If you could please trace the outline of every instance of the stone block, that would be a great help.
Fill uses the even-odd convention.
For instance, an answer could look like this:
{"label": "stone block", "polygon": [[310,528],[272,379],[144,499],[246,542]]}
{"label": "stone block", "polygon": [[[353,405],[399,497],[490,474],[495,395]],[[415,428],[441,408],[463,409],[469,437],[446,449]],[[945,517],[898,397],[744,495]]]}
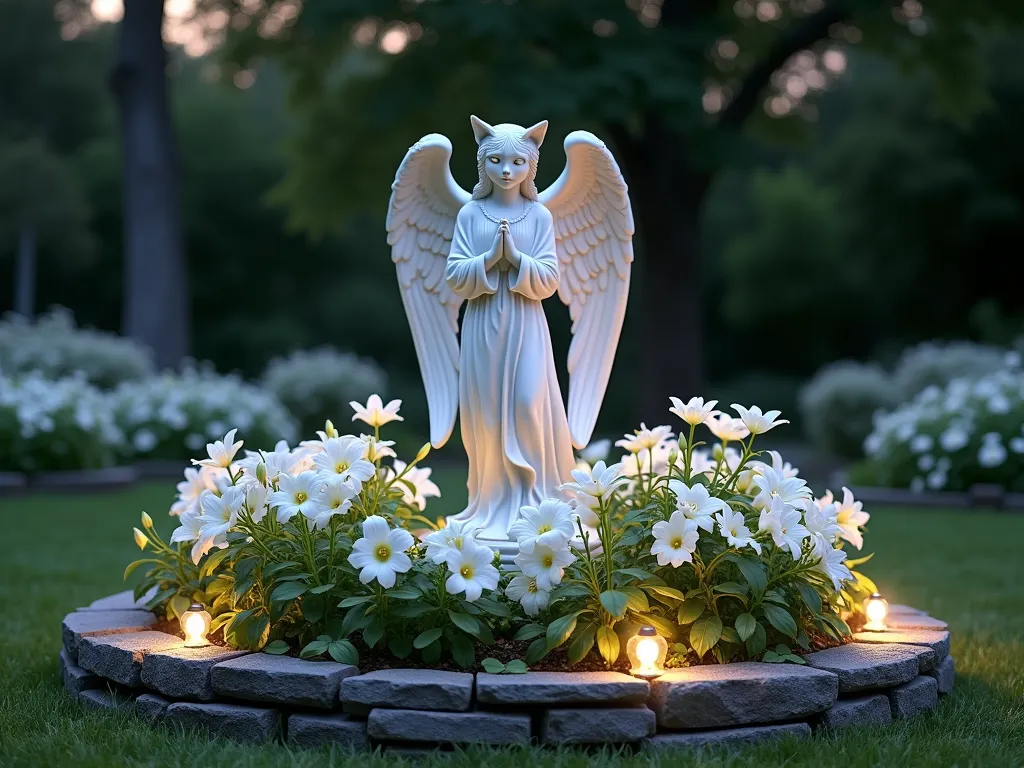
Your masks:
{"label": "stone block", "polygon": [[881,645],[852,643],[808,654],[805,658],[809,666],[828,671],[839,677],[839,693],[845,694],[868,690],[887,688],[910,681],[919,674],[920,661],[916,650],[911,647],[893,644]]}
{"label": "stone block", "polygon": [[177,646],[145,654],[141,672],[141,681],[149,689],[178,700],[201,701],[212,701],[215,697],[211,677],[211,669],[220,662],[244,655],[248,652],[212,645],[200,647]]}
{"label": "stone block", "polygon": [[139,600],[135,600],[133,590],[125,590],[93,601],[87,606],[79,608],[78,611],[133,610],[145,610],[145,604],[157,592],[155,587],[145,593]]}
{"label": "stone block", "polygon": [[653,735],[656,729],[656,714],[644,705],[638,707],[559,709],[547,710],[542,717],[541,740],[543,744],[583,744],[636,742]]}
{"label": "stone block", "polygon": [[866,726],[880,724],[889,724],[892,720],[892,716],[889,699],[885,693],[838,700],[830,709],[823,712],[818,722],[822,727],[831,728],[840,728],[852,726]]}
{"label": "stone block", "polygon": [[478,702],[490,705],[522,706],[527,705],[598,704],[606,706],[620,705],[625,706],[640,704],[646,701],[650,691],[650,685],[647,681],[617,672],[528,672],[524,674],[509,675],[478,673],[476,679],[476,691]]}
{"label": "stone block", "polygon": [[899,614],[901,615],[889,616],[886,620],[886,624],[889,630],[922,630],[943,631],[948,630],[948,626],[946,622],[924,614]]}
{"label": "stone block", "polygon": [[294,657],[255,653],[217,663],[212,670],[213,691],[222,696],[254,701],[259,701],[325,709],[337,706],[341,679],[360,673],[356,667],[335,662],[302,660]]}
{"label": "stone block", "polygon": [[656,752],[685,749],[689,750],[698,749],[740,747],[786,737],[805,738],[811,734],[810,726],[806,723],[790,723],[786,724],[723,729],[710,731],[696,731],[681,733],[664,733],[656,735],[644,741],[644,748],[649,751]]}
{"label": "stone block", "polygon": [[897,615],[906,616],[919,615],[928,616],[927,612],[904,604],[890,604],[888,607],[888,616],[893,616]]}
{"label": "stone block", "polygon": [[134,633],[96,636],[82,638],[79,648],[79,663],[81,667],[106,679],[127,687],[137,688],[142,686],[141,675],[142,664],[146,654],[182,645],[183,641],[178,637],[155,631],[143,631]]}
{"label": "stone block", "polygon": [[805,666],[751,662],[721,665],[706,665],[671,671],[652,681],[649,705],[657,714],[659,728],[707,728],[777,722],[803,718],[828,709],[836,701],[839,689],[837,676],[833,673]]}
{"label": "stone block", "polygon": [[455,744],[479,743],[496,745],[529,743],[531,723],[529,715],[488,712],[435,712],[378,708],[372,710],[367,721],[367,733],[373,739],[383,741],[418,742],[429,742]]}
{"label": "stone block", "polygon": [[940,662],[949,654],[950,636],[949,631],[917,630],[894,630],[882,632],[858,632],[853,635],[854,641],[858,643],[894,643],[927,646],[936,652],[936,662]]}
{"label": "stone block", "polygon": [[929,671],[929,674],[936,679],[938,694],[943,695],[951,693],[954,687],[955,673],[955,663],[952,656],[947,656],[937,667]]}
{"label": "stone block", "polygon": [[292,714],[287,721],[287,743],[292,746],[307,748],[316,748],[326,745],[335,745],[355,751],[363,751],[369,748],[366,721],[339,714]]}
{"label": "stone block", "polygon": [[104,686],[105,682],[99,677],[87,671],[75,664],[67,650],[62,648],[59,659],[59,669],[62,681],[65,687],[72,695],[77,697],[83,691]]}
{"label": "stone block", "polygon": [[108,688],[97,688],[82,691],[78,696],[78,700],[83,704],[91,708],[111,710],[129,708],[133,705],[133,697],[122,693],[112,691]]}
{"label": "stone block", "polygon": [[345,678],[340,685],[340,698],[344,705],[360,705],[367,708],[380,707],[403,709],[454,711],[468,711],[471,705],[474,681],[473,674],[425,669],[395,669],[377,671]]}
{"label": "stone block", "polygon": [[137,715],[151,724],[158,722],[161,720],[167,708],[172,702],[165,698],[156,694],[149,693],[145,693],[135,697],[135,711]]}
{"label": "stone block", "polygon": [[938,701],[938,684],[935,678],[926,675],[917,677],[912,681],[892,689],[888,693],[893,716],[896,719],[907,719],[934,708]]}
{"label": "stone block", "polygon": [[82,638],[107,634],[130,633],[143,631],[153,626],[157,618],[150,612],[134,610],[98,610],[96,611],[76,611],[65,616],[62,625],[63,645],[68,651],[73,661],[77,661],[79,645]]}
{"label": "stone block", "polygon": [[199,728],[212,734],[225,737],[234,741],[246,743],[261,743],[271,741],[276,736],[280,722],[280,715],[276,710],[234,704],[178,702],[168,706],[164,714],[164,723],[176,725],[186,728]]}

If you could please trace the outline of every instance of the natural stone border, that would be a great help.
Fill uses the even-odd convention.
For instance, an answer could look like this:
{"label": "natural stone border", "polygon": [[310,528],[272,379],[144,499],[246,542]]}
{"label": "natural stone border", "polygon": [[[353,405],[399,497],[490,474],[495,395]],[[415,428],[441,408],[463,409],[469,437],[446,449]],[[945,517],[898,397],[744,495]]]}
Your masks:
{"label": "natural stone border", "polygon": [[337,746],[358,751],[379,746],[404,753],[460,744],[641,744],[646,750],[732,746],[781,737],[807,737],[812,729],[883,724],[926,712],[954,687],[955,665],[949,652],[949,633],[943,623],[910,606],[890,606],[899,627],[884,633],[857,633],[852,643],[806,655],[807,666],[751,662],[673,669],[651,682],[615,672],[529,672],[522,675],[452,672],[437,670],[383,670],[364,674],[348,665],[215,647],[186,648],[179,637],[152,630],[154,619],[128,591],[102,598],[64,618],[60,673],[65,685],[83,704],[103,708],[130,708],[150,723],[169,722],[248,742],[282,741],[297,747]]}

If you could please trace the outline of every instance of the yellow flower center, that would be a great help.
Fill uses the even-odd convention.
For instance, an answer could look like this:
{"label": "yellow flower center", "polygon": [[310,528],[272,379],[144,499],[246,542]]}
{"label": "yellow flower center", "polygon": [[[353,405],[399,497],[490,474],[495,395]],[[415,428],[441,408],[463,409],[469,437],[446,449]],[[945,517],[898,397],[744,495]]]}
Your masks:
{"label": "yellow flower center", "polygon": [[350,464],[343,460],[339,460],[335,465],[335,469],[336,473],[340,474],[346,471],[350,468]]}
{"label": "yellow flower center", "polygon": [[342,501],[339,499],[334,499],[336,500],[332,501],[331,508],[334,509],[338,509],[342,505]]}
{"label": "yellow flower center", "polygon": [[452,546],[456,549],[461,550],[463,545],[463,536],[455,536],[451,541]]}
{"label": "yellow flower center", "polygon": [[683,540],[681,536],[676,536],[670,540],[670,546],[675,549],[680,549],[683,545]]}
{"label": "yellow flower center", "polygon": [[543,534],[552,530],[551,526],[547,524],[544,524],[538,527],[538,534]]}
{"label": "yellow flower center", "polygon": [[381,562],[387,562],[390,557],[391,551],[389,545],[383,544],[379,546],[376,552],[377,559]]}
{"label": "yellow flower center", "polygon": [[296,503],[300,504],[305,502],[308,498],[307,492],[300,491],[295,494]]}
{"label": "yellow flower center", "polygon": [[472,578],[474,572],[472,566],[465,563],[460,569],[459,573],[463,578],[468,579]]}
{"label": "yellow flower center", "polygon": [[550,568],[553,564],[553,554],[547,554],[542,557],[542,563],[545,568]]}
{"label": "yellow flower center", "polygon": [[529,582],[526,590],[530,593],[536,593],[538,590],[537,584],[535,579]]}

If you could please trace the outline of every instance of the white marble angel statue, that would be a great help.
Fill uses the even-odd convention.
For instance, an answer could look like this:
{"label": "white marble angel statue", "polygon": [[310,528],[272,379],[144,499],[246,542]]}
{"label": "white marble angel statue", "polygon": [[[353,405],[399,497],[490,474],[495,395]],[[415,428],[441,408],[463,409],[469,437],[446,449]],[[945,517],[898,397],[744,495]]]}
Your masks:
{"label": "white marble angel statue", "polygon": [[[535,181],[540,149],[547,129],[546,121],[528,128],[510,124],[492,126],[474,116],[470,118],[477,143],[479,179],[471,194],[461,188],[450,173],[451,141],[439,134],[429,134],[411,147],[397,171],[387,217],[388,237],[428,399],[432,445],[439,448],[450,438],[458,409],[469,465],[467,509],[449,519],[471,524],[479,538],[500,549],[522,506],[561,496],[559,485],[570,480],[575,463],[572,446],[582,449],[590,440],[607,385],[625,313],[631,268],[634,225],[627,188],[616,162],[602,141],[583,130],[565,138],[566,168],[550,188],[538,194]],[[568,358],[569,388],[568,409],[563,405],[542,301],[557,292],[570,311],[573,337]],[[459,310],[465,300],[460,347],[457,337]]]}

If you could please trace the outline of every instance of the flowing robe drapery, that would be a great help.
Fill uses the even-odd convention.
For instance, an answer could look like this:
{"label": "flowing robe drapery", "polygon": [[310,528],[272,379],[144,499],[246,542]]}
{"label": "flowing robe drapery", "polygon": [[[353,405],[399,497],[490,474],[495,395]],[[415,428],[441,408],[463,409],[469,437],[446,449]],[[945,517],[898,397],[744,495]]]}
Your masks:
{"label": "flowing robe drapery", "polygon": [[468,507],[453,519],[478,524],[478,538],[504,540],[522,505],[536,505],[545,498],[563,498],[557,487],[568,480],[575,465],[566,414],[556,374],[549,331],[541,301],[557,291],[559,272],[551,214],[541,204],[534,204],[523,220],[510,224],[511,236],[522,258],[518,269],[504,261],[488,270],[485,265],[498,225],[485,217],[474,200],[460,211],[446,268],[446,279],[453,292],[468,301],[461,326],[459,401],[462,437],[469,460]]}

